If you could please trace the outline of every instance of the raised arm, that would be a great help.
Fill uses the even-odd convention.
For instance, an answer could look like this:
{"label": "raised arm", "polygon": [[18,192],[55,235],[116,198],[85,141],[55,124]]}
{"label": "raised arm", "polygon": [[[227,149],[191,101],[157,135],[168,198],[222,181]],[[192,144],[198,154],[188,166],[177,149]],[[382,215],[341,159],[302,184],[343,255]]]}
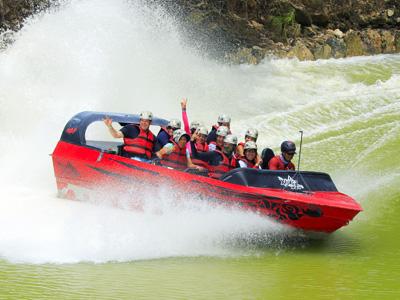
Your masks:
{"label": "raised arm", "polygon": [[109,131],[114,138],[124,138],[123,132],[115,130],[112,125],[112,119],[108,117],[105,117],[103,120],[103,121],[109,130]]}
{"label": "raised arm", "polygon": [[187,99],[185,98],[184,97],[181,101],[182,116],[182,120],[184,125],[184,129],[186,133],[190,135],[191,134],[190,127],[188,119],[186,110],[187,104]]}

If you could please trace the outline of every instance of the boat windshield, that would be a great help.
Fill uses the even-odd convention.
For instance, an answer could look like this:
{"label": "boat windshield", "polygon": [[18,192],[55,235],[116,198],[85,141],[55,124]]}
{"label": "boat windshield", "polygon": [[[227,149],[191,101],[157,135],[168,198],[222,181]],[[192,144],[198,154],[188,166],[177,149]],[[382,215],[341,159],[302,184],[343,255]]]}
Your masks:
{"label": "boat windshield", "polygon": [[276,171],[241,168],[239,169],[235,169],[225,174],[221,179],[222,181],[251,187],[283,189],[295,192],[330,191],[338,191],[330,176],[326,173],[302,171],[301,172],[291,171]]}
{"label": "boat windshield", "polygon": [[[140,119],[138,115],[115,113],[85,111],[77,114],[69,120],[64,129],[60,140],[73,144],[93,147],[100,150],[106,150],[111,147],[112,148],[117,147],[120,143],[113,142],[108,131],[101,122],[105,117],[109,117],[121,126],[128,124],[138,124]],[[86,138],[86,131],[92,123],[95,127],[97,122],[98,130],[100,134],[100,140],[98,135],[93,139],[92,135],[88,141]],[[167,125],[168,121],[164,119],[153,117],[152,126],[160,127]]]}

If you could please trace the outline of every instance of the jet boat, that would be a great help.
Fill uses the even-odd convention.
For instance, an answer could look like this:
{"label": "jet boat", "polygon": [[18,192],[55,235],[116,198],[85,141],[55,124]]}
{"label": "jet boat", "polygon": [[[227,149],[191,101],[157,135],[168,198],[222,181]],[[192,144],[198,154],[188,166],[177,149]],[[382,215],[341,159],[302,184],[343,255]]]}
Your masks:
{"label": "jet boat", "polygon": [[[70,199],[83,200],[96,190],[108,188],[112,190],[126,191],[136,189],[139,195],[141,189],[165,186],[193,195],[200,201],[209,201],[215,204],[235,206],[245,210],[251,210],[279,222],[304,231],[322,232],[331,233],[348,224],[363,208],[351,197],[338,191],[330,176],[326,173],[306,171],[279,171],[238,168],[226,173],[218,180],[197,173],[192,170],[181,171],[121,156],[122,142],[99,141],[86,139],[87,128],[93,123],[100,122],[107,116],[122,126],[139,123],[139,115],[86,111],[73,116],[66,125],[52,155],[54,169],[59,196]],[[166,126],[167,120],[160,118],[153,118],[152,127]]]}

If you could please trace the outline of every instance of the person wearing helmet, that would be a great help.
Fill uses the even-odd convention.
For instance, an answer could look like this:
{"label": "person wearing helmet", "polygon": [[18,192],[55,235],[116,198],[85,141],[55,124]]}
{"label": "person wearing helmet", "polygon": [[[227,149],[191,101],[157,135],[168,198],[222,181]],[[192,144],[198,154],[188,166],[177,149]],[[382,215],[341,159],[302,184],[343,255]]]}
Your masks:
{"label": "person wearing helmet", "polygon": [[207,139],[207,143],[209,144],[217,139],[217,130],[220,126],[224,126],[228,128],[229,129],[228,133],[230,134],[230,126],[231,120],[230,116],[229,116],[225,114],[222,114],[218,116],[218,120],[217,121],[218,125],[213,125]]}
{"label": "person wearing helmet", "polygon": [[150,130],[150,126],[152,121],[153,114],[149,111],[145,111],[140,113],[139,118],[140,118],[139,125],[135,124],[128,124],[123,127],[118,131],[112,127],[112,119],[108,117],[104,118],[103,121],[109,130],[111,134],[114,138],[123,138],[124,142],[124,145],[122,149],[122,154],[123,156],[143,161],[148,161],[150,160],[155,149],[156,143],[156,138]]}
{"label": "person wearing helmet", "polygon": [[[165,127],[161,127],[159,132],[157,135],[157,141],[161,148],[172,140],[174,131],[181,128],[181,123],[182,122],[177,119],[171,119],[167,126]],[[187,103],[187,99],[185,98],[184,97],[181,101],[182,121],[183,119],[184,128],[186,133],[190,135],[191,134],[187,115],[186,110]]]}
{"label": "person wearing helmet", "polygon": [[216,130],[215,135],[216,133],[216,137],[215,141],[211,141],[209,144],[209,151],[222,150],[225,137],[229,134],[229,128],[225,126],[221,126]]}
{"label": "person wearing helmet", "polygon": [[161,164],[168,167],[179,170],[184,170],[187,168],[186,145],[190,138],[190,137],[185,131],[181,129],[176,129],[173,134],[173,138],[170,143],[167,143],[160,151],[156,152],[157,157],[161,159]]}
{"label": "person wearing helmet", "polygon": [[[209,150],[209,146],[206,142],[208,132],[207,128],[203,126],[204,127],[200,127],[194,132],[196,132],[195,145],[197,151],[200,152],[208,152]],[[186,147],[187,147],[187,153],[188,167],[191,168],[195,168],[199,169],[198,167],[200,166],[205,167],[203,161],[196,159],[192,158],[192,155],[190,143],[188,143]]]}
{"label": "person wearing helmet", "polygon": [[192,153],[194,158],[204,161],[207,165],[207,169],[209,170],[209,176],[216,179],[220,178],[223,174],[229,171],[237,166],[237,162],[234,155],[235,148],[237,144],[237,137],[230,134],[225,137],[222,150],[218,150],[207,152],[201,152],[197,151],[194,141],[197,135],[198,134],[194,133],[191,138],[191,142],[190,142]]}
{"label": "person wearing helmet", "polygon": [[157,141],[160,146],[161,147],[162,147],[168,143],[169,143],[173,136],[174,131],[181,128],[181,122],[177,119],[170,119],[170,120],[166,127],[161,127],[160,130],[157,135]]}
{"label": "person wearing helmet", "polygon": [[[209,151],[209,146],[206,141],[208,135],[208,131],[206,127],[202,126],[202,127],[197,128],[196,133],[195,144],[197,151],[201,152],[205,152]],[[189,151],[190,155],[191,153],[191,152],[189,144],[188,143],[187,147]]]}
{"label": "person wearing helmet", "polygon": [[[190,133],[193,134],[199,127],[203,127],[202,123],[198,121],[192,121],[190,124]],[[208,134],[208,129],[207,131],[207,136]]]}
{"label": "person wearing helmet", "polygon": [[253,128],[250,128],[246,130],[245,137],[245,141],[238,144],[238,145],[236,149],[236,153],[237,157],[243,157],[244,155],[244,146],[246,142],[251,141],[256,142],[258,137],[258,130]]}
{"label": "person wearing helmet", "polygon": [[274,156],[269,162],[269,169],[272,170],[295,170],[295,166],[291,161],[296,153],[296,147],[294,142],[290,141],[284,141],[281,145],[281,154],[279,155]]}
{"label": "person wearing helmet", "polygon": [[244,156],[238,160],[238,164],[240,168],[254,168],[258,169],[260,168],[259,164],[261,163],[257,160],[258,153],[257,155],[257,146],[255,142],[253,141],[247,141],[244,146]]}

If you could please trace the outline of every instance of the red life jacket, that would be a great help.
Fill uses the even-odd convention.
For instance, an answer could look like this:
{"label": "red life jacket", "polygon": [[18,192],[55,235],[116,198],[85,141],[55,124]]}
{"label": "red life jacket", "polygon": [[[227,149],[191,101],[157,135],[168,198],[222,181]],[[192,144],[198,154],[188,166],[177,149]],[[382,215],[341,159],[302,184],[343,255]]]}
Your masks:
{"label": "red life jacket", "polygon": [[[192,163],[198,166],[200,166],[204,168],[209,169],[209,165],[205,162],[199,159],[196,159],[191,157]],[[198,152],[208,152],[208,144],[206,143],[203,144],[197,143],[196,142],[195,146]]]}
{"label": "red life jacket", "polygon": [[210,173],[209,174],[210,177],[218,179],[219,178],[225,173],[231,170],[232,169],[236,168],[237,164],[236,158],[233,155],[231,159],[229,159],[223,152],[219,150],[215,150],[215,152],[217,152],[222,155],[223,159],[218,166],[209,166]]}
{"label": "red life jacket", "polygon": [[240,158],[240,161],[242,161],[246,163],[248,169],[249,168],[258,168],[258,166],[255,166],[255,160],[251,161],[247,160],[244,156],[244,158]]}
{"label": "red life jacket", "polygon": [[203,144],[197,143],[196,142],[195,146],[198,152],[208,152],[209,148],[208,150],[208,144],[206,143]]}
{"label": "red life jacket", "polygon": [[171,142],[175,145],[173,151],[169,154],[162,158],[161,162],[163,166],[167,166],[176,169],[180,170],[184,170],[187,168],[186,147],[182,148],[180,148],[178,144],[174,141]]}
{"label": "red life jacket", "polygon": [[[207,152],[209,151],[208,144],[206,143],[202,144],[198,143],[195,143],[195,147],[198,153],[199,152]],[[186,147],[189,152],[192,158],[192,156],[191,147],[189,147],[190,145],[189,141]],[[173,142],[172,138],[171,141],[172,142]]]}
{"label": "red life jacket", "polygon": [[268,165],[270,170],[295,170],[295,167],[293,163],[291,162],[290,162],[287,164],[284,163],[281,158],[280,155],[276,155],[270,160]]}
{"label": "red life jacket", "polygon": [[155,141],[155,137],[151,131],[149,130],[145,131],[138,126],[135,126],[139,129],[139,133],[138,136],[132,139],[130,138],[123,138],[125,146],[124,145],[123,150],[129,153],[136,155],[145,157],[149,159],[152,157],[152,152]]}

